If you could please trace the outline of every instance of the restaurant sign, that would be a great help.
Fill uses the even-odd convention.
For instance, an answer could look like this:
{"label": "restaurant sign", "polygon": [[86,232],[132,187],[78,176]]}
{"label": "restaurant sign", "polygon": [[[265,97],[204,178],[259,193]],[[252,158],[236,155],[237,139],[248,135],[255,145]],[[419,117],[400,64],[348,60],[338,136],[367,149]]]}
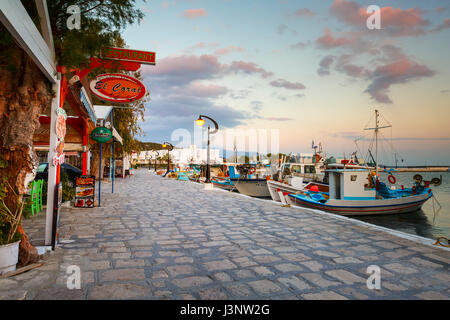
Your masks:
{"label": "restaurant sign", "polygon": [[91,81],[90,85],[90,89],[93,94],[102,100],[117,103],[130,103],[142,99],[146,93],[146,89],[142,82],[133,77],[121,74],[103,74],[96,77],[96,79]]}
{"label": "restaurant sign", "polygon": [[91,134],[91,138],[95,141],[101,143],[105,143],[109,141],[112,137],[112,131],[105,127],[98,127],[94,129]]}
{"label": "restaurant sign", "polygon": [[55,153],[57,153],[53,156],[52,163],[55,166],[63,164],[65,161],[65,156],[63,152],[64,148],[64,141],[66,134],[67,126],[66,128],[67,115],[64,109],[62,108],[57,108],[56,113],[56,134],[58,139],[57,143],[57,147],[55,149]]}
{"label": "restaurant sign", "polygon": [[104,59],[117,60],[121,61],[138,62],[136,63],[155,65],[156,57],[156,52],[149,52],[129,49],[119,48],[103,47],[101,51],[101,58]]}

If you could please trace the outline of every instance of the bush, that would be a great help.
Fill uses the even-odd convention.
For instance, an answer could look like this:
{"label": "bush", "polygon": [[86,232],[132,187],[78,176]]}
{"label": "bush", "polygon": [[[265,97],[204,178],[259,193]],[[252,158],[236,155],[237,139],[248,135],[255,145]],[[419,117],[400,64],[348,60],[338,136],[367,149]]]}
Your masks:
{"label": "bush", "polygon": [[69,177],[66,173],[62,173],[61,175],[62,189],[62,200],[63,202],[67,201],[71,201],[74,199],[76,192],[75,188],[70,186],[69,183]]}

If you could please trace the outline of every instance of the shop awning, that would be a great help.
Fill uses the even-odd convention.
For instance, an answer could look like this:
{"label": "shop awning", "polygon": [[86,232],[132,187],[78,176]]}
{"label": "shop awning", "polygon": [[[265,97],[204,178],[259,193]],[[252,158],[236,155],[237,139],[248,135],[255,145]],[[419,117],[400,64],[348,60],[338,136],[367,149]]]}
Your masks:
{"label": "shop awning", "polygon": [[112,128],[112,132],[114,139],[120,143],[121,144],[123,144],[123,140],[117,131],[113,126]]}

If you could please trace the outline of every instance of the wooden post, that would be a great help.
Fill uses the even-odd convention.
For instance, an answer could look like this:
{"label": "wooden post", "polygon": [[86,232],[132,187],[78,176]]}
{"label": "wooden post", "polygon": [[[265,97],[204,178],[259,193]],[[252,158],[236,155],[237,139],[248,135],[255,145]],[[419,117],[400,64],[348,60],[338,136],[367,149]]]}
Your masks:
{"label": "wooden post", "polygon": [[45,245],[51,245],[52,239],[53,213],[54,203],[54,195],[57,176],[57,166],[53,166],[53,158],[56,154],[56,150],[58,139],[56,133],[57,109],[59,108],[60,98],[60,79],[53,86],[53,91],[56,92],[56,97],[53,98],[51,106],[50,135],[50,139],[48,159],[48,177],[47,200],[46,216],[45,237]]}

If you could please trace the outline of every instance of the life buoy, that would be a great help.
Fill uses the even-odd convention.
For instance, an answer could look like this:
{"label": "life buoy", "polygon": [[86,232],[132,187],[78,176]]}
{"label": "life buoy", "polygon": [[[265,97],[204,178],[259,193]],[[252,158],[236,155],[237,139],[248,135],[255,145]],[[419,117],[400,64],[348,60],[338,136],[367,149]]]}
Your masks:
{"label": "life buoy", "polygon": [[251,175],[255,173],[256,172],[256,168],[255,167],[251,167],[249,171],[249,175],[250,173]]}
{"label": "life buoy", "polygon": [[396,182],[396,180],[395,175],[394,177],[391,173],[388,177],[388,181],[392,184],[395,184]]}

